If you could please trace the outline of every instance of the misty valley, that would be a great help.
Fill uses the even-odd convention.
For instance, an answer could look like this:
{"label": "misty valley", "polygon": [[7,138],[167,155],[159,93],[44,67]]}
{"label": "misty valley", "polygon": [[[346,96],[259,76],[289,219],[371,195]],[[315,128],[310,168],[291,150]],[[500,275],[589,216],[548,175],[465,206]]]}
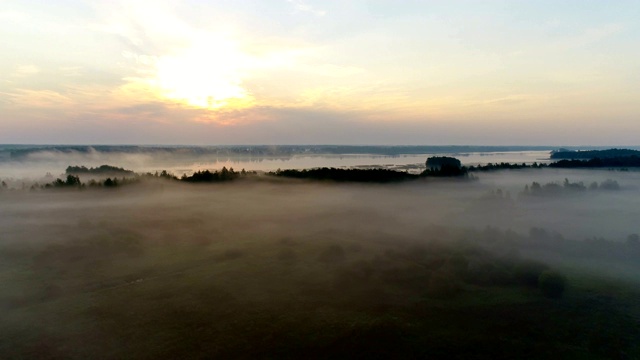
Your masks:
{"label": "misty valley", "polygon": [[383,359],[640,359],[640,0],[605,1],[267,0],[229,1],[69,0],[0,0],[0,360]]}
{"label": "misty valley", "polygon": [[640,173],[632,168],[576,167],[520,166],[463,167],[465,176],[434,176],[436,169],[424,176],[401,172],[412,179],[381,181],[341,181],[346,177],[389,176],[388,172],[285,170],[275,172],[219,170],[193,172],[182,177],[165,172],[138,175],[117,166],[94,168],[73,164],[67,176],[36,186],[20,186],[17,179],[4,179],[0,200],[0,359],[314,358],[505,358],[640,359]]}

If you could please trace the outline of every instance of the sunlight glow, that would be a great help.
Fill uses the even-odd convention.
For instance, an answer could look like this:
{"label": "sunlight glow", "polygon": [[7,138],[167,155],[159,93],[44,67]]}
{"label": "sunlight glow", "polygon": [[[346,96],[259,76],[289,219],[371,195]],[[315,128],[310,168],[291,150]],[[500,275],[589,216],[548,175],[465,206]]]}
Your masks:
{"label": "sunlight glow", "polygon": [[233,41],[220,36],[208,36],[200,38],[188,49],[176,55],[160,57],[156,64],[156,77],[153,82],[160,88],[161,94],[165,97],[183,102],[191,106],[213,110],[232,105],[234,108],[250,106],[253,101],[252,97],[242,85],[242,70],[248,62],[247,57],[241,52]]}

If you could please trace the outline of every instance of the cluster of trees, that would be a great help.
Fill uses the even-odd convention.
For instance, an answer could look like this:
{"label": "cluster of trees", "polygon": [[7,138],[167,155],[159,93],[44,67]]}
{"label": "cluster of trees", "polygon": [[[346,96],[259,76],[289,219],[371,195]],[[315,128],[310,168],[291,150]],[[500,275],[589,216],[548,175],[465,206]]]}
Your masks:
{"label": "cluster of trees", "polygon": [[576,159],[570,160],[562,160],[549,164],[548,167],[559,168],[596,168],[633,167],[640,167],[640,157],[634,155],[630,156],[621,157],[601,158],[598,157],[587,160],[580,160]]}
{"label": "cluster of trees", "polygon": [[370,182],[379,183],[396,182],[409,180],[413,180],[426,177],[466,177],[468,174],[467,169],[463,167],[458,159],[450,157],[429,157],[426,163],[427,169],[419,174],[413,174],[403,171],[399,171],[388,169],[351,169],[329,168],[326,167],[320,168],[300,170],[291,169],[283,170],[279,170],[267,174],[275,176],[303,179],[328,180],[342,182]]}
{"label": "cluster of trees", "polygon": [[[464,294],[468,289],[498,287],[525,287],[540,290],[544,296],[555,298],[561,297],[566,287],[566,278],[546,264],[538,261],[504,256],[490,248],[489,240],[465,238],[452,243],[435,240],[430,240],[400,248],[388,249],[370,261],[352,263],[351,268],[341,273],[341,281],[345,287],[359,286],[372,278],[377,278],[394,287],[417,290],[431,298],[448,299]],[[321,253],[318,259],[325,262],[330,249],[332,254],[331,261],[344,263],[342,250],[334,245]]]}
{"label": "cluster of trees", "polygon": [[560,168],[595,168],[608,167],[612,168],[617,167],[640,167],[640,151],[628,149],[617,149],[613,149],[601,150],[573,151],[562,149],[552,152],[550,158],[559,160],[548,165],[549,167]]}
{"label": "cluster of trees", "polygon": [[555,196],[567,194],[573,194],[587,191],[588,190],[619,190],[620,186],[618,182],[614,180],[608,179],[599,183],[597,182],[592,182],[588,187],[582,182],[571,182],[566,178],[562,184],[554,183],[549,183],[542,185],[538,182],[534,182],[529,186],[527,184],[521,194],[525,196]]}
{"label": "cluster of trees", "polygon": [[505,162],[497,163],[488,163],[485,165],[481,165],[461,166],[460,162],[457,158],[443,157],[434,157],[428,159],[426,164],[427,168],[423,174],[427,176],[465,176],[470,172],[481,172],[502,170],[523,169],[537,169],[546,167],[546,164],[534,162],[533,164],[529,164],[523,163],[521,164]]}
{"label": "cluster of trees", "polygon": [[180,180],[183,181],[195,183],[204,182],[225,182],[235,180],[241,176],[245,176],[248,174],[243,168],[241,172],[237,172],[232,168],[228,169],[224,166],[220,171],[216,171],[212,172],[208,170],[194,172],[191,176],[183,175]]}
{"label": "cluster of trees", "polygon": [[[640,167],[640,151],[635,150],[623,149],[594,150],[588,151],[572,151],[564,149],[560,149],[551,153],[550,159],[562,159],[548,164],[539,164],[536,162],[530,165],[524,163],[520,164],[513,164],[506,162],[499,163],[473,166],[466,168],[469,172],[480,171],[487,171],[511,169],[532,169],[548,167],[555,168],[613,168]],[[428,169],[430,164],[427,164]]]}
{"label": "cluster of trees", "polygon": [[46,183],[45,188],[54,187],[78,187],[78,188],[83,186],[78,176],[72,175],[67,175],[66,180],[63,180],[59,178],[52,182],[53,183],[47,184]]}
{"label": "cluster of trees", "polygon": [[468,170],[464,167],[457,167],[448,165],[444,165],[437,169],[427,169],[420,174],[421,177],[468,177]]}
{"label": "cluster of trees", "polygon": [[429,157],[425,164],[427,169],[434,170],[439,169],[443,167],[462,168],[462,165],[459,159],[453,157],[441,156],[436,157]]}
{"label": "cluster of trees", "polygon": [[548,167],[553,168],[617,168],[640,167],[640,157],[633,155],[634,156],[623,157],[601,158],[592,158],[588,160],[561,160],[547,164],[544,164],[535,162],[532,164],[528,165],[524,163],[520,164],[512,164],[507,162],[497,163],[489,163],[485,165],[470,166],[465,168],[468,172],[491,171],[513,169],[536,169]]}
{"label": "cluster of trees", "polygon": [[[81,188],[90,187],[94,188],[99,187],[113,188],[119,186],[137,183],[144,179],[163,179],[175,181],[196,182],[222,182],[235,180],[240,177],[258,174],[254,171],[247,172],[243,169],[241,172],[237,172],[230,168],[223,167],[220,171],[213,171],[205,170],[196,172],[190,176],[184,175],[179,178],[166,170],[158,171],[154,173],[136,174],[132,172],[134,176],[108,177],[103,180],[90,179],[87,183],[83,183],[78,175],[68,174],[65,180],[59,178],[50,183],[41,186],[37,184],[32,185],[30,189],[35,190],[39,188]],[[67,172],[75,172],[78,168],[82,172],[85,168],[91,175],[101,174],[104,170],[111,175],[113,169],[122,170],[129,176],[129,170],[106,165],[104,165],[98,168],[74,167],[71,166],[67,168]],[[6,183],[3,182],[2,188],[7,188]]]}
{"label": "cluster of trees", "polygon": [[565,260],[572,259],[592,267],[595,261],[606,261],[631,268],[636,268],[640,259],[640,236],[634,233],[629,235],[624,239],[606,239],[599,237],[580,239],[569,239],[556,232],[547,229],[536,227],[531,228],[528,234],[521,234],[508,230],[502,230],[492,227],[488,227],[483,230],[471,232],[465,235],[477,244],[491,253],[501,253],[505,255],[497,258],[507,260],[504,264],[499,260],[492,262],[490,266],[482,266],[473,269],[473,277],[481,280],[485,276],[494,283],[503,281],[507,283],[515,281],[530,286],[537,286],[546,296],[555,297],[560,296],[566,285],[566,279],[546,265],[533,261],[518,260],[518,256],[513,254],[524,253],[551,254]]}
{"label": "cluster of trees", "polygon": [[[498,271],[503,273],[505,281],[513,281],[514,277],[521,283],[539,287],[544,292],[548,291],[552,294],[559,290],[543,289],[547,286],[552,288],[560,287],[557,282],[566,283],[562,280],[558,280],[556,276],[546,275],[540,279],[543,272],[552,268],[531,262],[518,260],[518,254],[552,254],[559,259],[575,261],[591,268],[595,267],[597,262],[606,261],[610,263],[614,263],[622,267],[637,268],[640,260],[640,237],[637,233],[629,234],[625,239],[607,239],[599,237],[580,239],[569,239],[554,231],[539,227],[534,227],[530,229],[528,234],[520,234],[510,230],[503,230],[493,227],[487,227],[482,230],[473,230],[462,235],[491,253],[498,254],[498,258],[507,260],[511,259],[516,261],[503,263],[497,261],[492,264],[493,271]],[[481,276],[482,270],[474,268],[475,276]],[[496,281],[500,279],[496,273],[492,278]],[[548,256],[540,255],[548,262]]]}
{"label": "cluster of trees", "polygon": [[156,171],[155,173],[147,173],[142,175],[142,177],[147,178],[159,178],[171,180],[178,180],[177,176],[165,170],[159,171],[161,172]]}
{"label": "cluster of trees", "polygon": [[426,167],[425,171],[421,172],[421,176],[426,177],[432,176],[433,177],[462,177],[466,176],[468,172],[466,168],[462,166],[461,162],[457,158],[444,156],[437,157],[429,157],[425,163]]}
{"label": "cluster of trees", "polygon": [[640,151],[636,150],[626,149],[615,149],[600,150],[574,151],[564,149],[560,149],[556,151],[552,151],[550,158],[553,159],[580,159],[587,160],[597,158],[604,159],[636,156],[640,156]]}
{"label": "cluster of trees", "polygon": [[566,259],[571,258],[579,259],[583,261],[590,261],[591,259],[610,260],[620,265],[624,265],[637,266],[640,259],[640,238],[638,234],[630,234],[624,239],[614,240],[598,237],[586,238],[582,240],[574,239],[568,239],[556,232],[537,227],[530,228],[528,236],[522,236],[515,234],[510,234],[511,240],[523,250],[547,251],[561,257]]}
{"label": "cluster of trees", "polygon": [[301,179],[328,180],[343,182],[374,182],[378,183],[395,182],[415,179],[419,177],[418,175],[386,169],[344,169],[323,167],[321,168],[298,170],[291,169],[283,170],[278,169],[277,171],[268,173],[269,175]]}
{"label": "cluster of trees", "polygon": [[437,157],[429,157],[425,163],[426,169],[419,175],[423,177],[463,177],[467,175],[467,171],[465,167],[462,166],[460,161],[456,158],[444,156]]}
{"label": "cluster of trees", "polygon": [[110,174],[122,176],[132,176],[136,174],[131,170],[127,170],[123,168],[107,165],[102,165],[95,168],[88,168],[84,166],[68,166],[65,172],[66,174],[77,175],[101,175]]}
{"label": "cluster of trees", "polygon": [[[124,177],[120,179],[114,177],[113,179],[110,177],[100,181],[93,179],[90,180],[86,183],[81,182],[79,176],[73,175],[67,175],[66,180],[63,180],[59,178],[52,182],[43,186],[43,188],[75,188],[96,187],[116,187],[120,185],[134,183],[139,181],[135,178],[126,178]],[[30,188],[34,191],[37,186],[35,185]]]}
{"label": "cluster of trees", "polygon": [[488,163],[485,165],[470,166],[466,169],[471,172],[476,171],[489,171],[498,170],[513,169],[542,168],[546,166],[545,164],[539,164],[536,162],[530,165],[525,164],[527,163],[517,164],[516,163],[512,164],[507,162],[503,162],[499,163]]}

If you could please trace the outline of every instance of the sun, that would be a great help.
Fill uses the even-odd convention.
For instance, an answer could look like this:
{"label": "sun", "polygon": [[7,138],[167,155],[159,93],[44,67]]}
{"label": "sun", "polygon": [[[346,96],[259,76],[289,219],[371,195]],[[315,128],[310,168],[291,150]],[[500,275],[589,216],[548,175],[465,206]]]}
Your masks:
{"label": "sun", "polygon": [[154,82],[163,97],[181,102],[189,106],[214,110],[226,107],[240,108],[248,106],[253,102],[253,98],[243,85],[243,70],[248,62],[248,58],[239,49],[236,43],[221,36],[213,36],[209,35],[194,41],[190,47],[174,55],[159,57],[156,63],[156,74]]}

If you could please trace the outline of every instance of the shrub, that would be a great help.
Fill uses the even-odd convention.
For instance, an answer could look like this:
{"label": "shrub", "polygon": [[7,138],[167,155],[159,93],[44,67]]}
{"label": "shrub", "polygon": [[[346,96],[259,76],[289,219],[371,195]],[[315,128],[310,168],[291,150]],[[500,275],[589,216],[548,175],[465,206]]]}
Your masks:
{"label": "shrub", "polygon": [[437,271],[431,275],[428,283],[427,294],[430,297],[444,299],[448,299],[453,297],[459,293],[461,289],[458,279],[450,273],[445,271]]}
{"label": "shrub", "polygon": [[277,255],[277,259],[282,263],[287,265],[291,265],[295,263],[297,260],[297,254],[293,249],[289,248],[283,248],[278,251]]}
{"label": "shrub", "polygon": [[334,244],[327,247],[319,254],[318,259],[319,261],[327,263],[338,263],[344,261],[345,257],[345,252],[341,245]]}
{"label": "shrub", "polygon": [[564,277],[560,274],[556,272],[549,270],[544,270],[540,275],[538,281],[538,286],[544,295],[545,296],[551,298],[560,298],[565,290],[565,285],[566,281]]}
{"label": "shrub", "polygon": [[534,287],[539,286],[539,279],[541,275],[544,271],[548,269],[548,266],[542,263],[535,261],[531,260],[527,260],[520,263],[515,266],[514,271],[516,279],[521,283],[527,286]]}

